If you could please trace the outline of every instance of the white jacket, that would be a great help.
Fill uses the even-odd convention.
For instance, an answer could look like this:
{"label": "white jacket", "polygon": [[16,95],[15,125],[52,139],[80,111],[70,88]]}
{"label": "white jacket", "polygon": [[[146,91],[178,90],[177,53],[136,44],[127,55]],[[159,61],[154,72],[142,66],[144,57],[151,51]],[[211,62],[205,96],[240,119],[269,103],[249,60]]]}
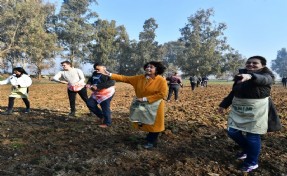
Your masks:
{"label": "white jacket", "polygon": [[28,75],[24,74],[23,74],[19,77],[17,78],[15,74],[13,74],[13,75],[2,81],[0,81],[0,85],[9,84],[9,82],[12,86],[27,87],[31,86],[32,82],[32,80]]}

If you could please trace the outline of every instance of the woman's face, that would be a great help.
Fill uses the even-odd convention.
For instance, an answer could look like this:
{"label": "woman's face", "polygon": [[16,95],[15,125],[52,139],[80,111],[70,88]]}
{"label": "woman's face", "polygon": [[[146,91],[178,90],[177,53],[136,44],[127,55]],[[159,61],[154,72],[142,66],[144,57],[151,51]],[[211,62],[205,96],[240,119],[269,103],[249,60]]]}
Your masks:
{"label": "woman's face", "polygon": [[20,74],[22,73],[16,70],[14,70],[14,74],[18,75],[22,75]]}
{"label": "woman's face", "polygon": [[147,67],[145,69],[145,73],[148,75],[155,75],[156,71],[156,67],[153,65],[149,65],[151,64],[147,65]]}
{"label": "woman's face", "polygon": [[260,59],[252,58],[254,59],[251,59],[247,60],[247,61],[245,65],[247,70],[250,71],[256,71],[262,69],[264,67],[261,62]]}

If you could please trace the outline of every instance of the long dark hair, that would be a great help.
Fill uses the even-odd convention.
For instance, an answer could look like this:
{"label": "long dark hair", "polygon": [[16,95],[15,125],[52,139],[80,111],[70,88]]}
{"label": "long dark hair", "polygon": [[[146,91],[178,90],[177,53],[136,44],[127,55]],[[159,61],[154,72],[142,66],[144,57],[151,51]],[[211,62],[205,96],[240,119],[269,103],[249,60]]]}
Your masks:
{"label": "long dark hair", "polygon": [[14,69],[13,67],[13,72],[16,71],[20,72],[22,76],[22,74],[27,74],[28,75],[26,71],[21,67],[15,67]]}

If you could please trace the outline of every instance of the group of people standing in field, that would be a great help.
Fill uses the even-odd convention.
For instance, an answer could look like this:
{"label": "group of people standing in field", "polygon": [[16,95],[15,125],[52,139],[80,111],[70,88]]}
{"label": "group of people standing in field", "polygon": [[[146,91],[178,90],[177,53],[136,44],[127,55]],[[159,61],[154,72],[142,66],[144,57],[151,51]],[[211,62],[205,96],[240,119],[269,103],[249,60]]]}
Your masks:
{"label": "group of people standing in field", "polygon": [[[174,73],[173,71],[173,75],[167,77],[166,79],[168,82],[168,86],[169,90],[168,93],[167,102],[170,102],[171,100],[172,95],[174,92],[175,102],[178,102],[179,98],[179,93],[180,87],[183,88],[183,85],[181,77],[178,74],[176,70]],[[203,87],[207,87],[207,83],[209,79],[207,78],[209,77],[205,76],[201,78],[200,76],[197,76],[193,75],[195,76],[190,76],[189,80],[190,82],[191,90],[194,91],[195,89],[195,87],[199,87],[199,86]]]}
{"label": "group of people standing in field", "polygon": [[[132,85],[135,91],[135,95],[130,108],[130,119],[134,128],[148,132],[146,139],[146,143],[142,146],[146,149],[150,149],[156,147],[159,134],[165,130],[164,121],[164,117],[165,97],[169,102],[173,91],[175,94],[175,100],[178,101],[178,91],[183,82],[176,72],[171,77],[165,78],[162,76],[166,68],[161,62],[153,61],[144,64],[143,68],[145,72],[144,74],[132,76],[127,76],[111,73],[107,70],[105,66],[99,63],[94,64],[94,72],[86,84],[83,72],[79,69],[73,68],[70,62],[65,61],[61,63],[63,70],[58,73],[53,77],[53,81],[66,84],[71,110],[69,115],[75,115],[76,110],[75,105],[76,94],[79,94],[82,99],[87,105],[90,111],[96,115],[100,123],[98,127],[106,128],[111,126],[111,115],[110,104],[115,92],[115,81],[122,82]],[[275,131],[280,129],[280,125],[275,129],[268,125],[270,111],[276,112],[270,97],[271,87],[274,81],[274,75],[266,66],[266,59],[261,56],[253,56],[246,61],[244,72],[237,74],[234,78],[234,83],[231,91],[227,97],[219,104],[218,113],[224,113],[224,110],[231,106],[230,112],[228,116],[228,136],[236,142],[242,149],[236,159],[244,160],[240,168],[243,172],[250,172],[258,167],[258,160],[261,148],[261,143],[260,136],[268,131]],[[0,84],[4,84],[11,83],[13,88],[9,98],[9,102],[7,114],[10,114],[13,106],[13,102],[15,98],[22,98],[26,105],[26,113],[30,112],[30,105],[27,97],[28,89],[32,82],[26,72],[16,67],[12,76],[5,80],[0,82]],[[194,76],[189,79],[193,90],[198,82],[198,78]],[[89,98],[87,95],[87,88],[91,89],[93,93]],[[207,79],[202,78],[201,82],[206,82],[203,86],[207,86]],[[270,115],[277,116],[275,112]]]}
{"label": "group of people standing in field", "polygon": [[196,90],[195,89],[195,87],[199,87],[199,86],[203,87],[207,87],[208,80],[209,80],[207,76],[202,77],[202,78],[199,76],[193,75],[192,77],[191,75],[189,79],[192,91]]}
{"label": "group of people standing in field", "polygon": [[[52,79],[52,80],[60,83],[67,84],[67,91],[69,99],[70,105],[70,111],[69,116],[76,116],[76,108],[75,106],[76,94],[79,94],[82,99],[87,105],[90,111],[96,115],[99,119],[99,127],[104,128],[108,128],[111,124],[111,117],[110,102],[114,95],[115,91],[115,81],[110,79],[108,76],[97,73],[97,70],[102,67],[105,67],[100,63],[95,63],[93,67],[94,67],[94,71],[92,75],[88,80],[87,85],[85,82],[85,77],[82,71],[79,69],[72,67],[72,65],[69,61],[65,61],[60,63],[63,68],[63,70],[57,73]],[[88,98],[87,92],[87,88],[92,90],[92,95]],[[99,109],[98,105],[101,107]]]}

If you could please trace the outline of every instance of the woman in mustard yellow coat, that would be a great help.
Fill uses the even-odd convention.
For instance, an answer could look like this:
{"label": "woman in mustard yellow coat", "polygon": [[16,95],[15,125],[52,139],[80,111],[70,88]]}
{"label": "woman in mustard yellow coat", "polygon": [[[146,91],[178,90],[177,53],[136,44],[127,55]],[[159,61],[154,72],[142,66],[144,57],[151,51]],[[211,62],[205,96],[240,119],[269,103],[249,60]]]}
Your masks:
{"label": "woman in mustard yellow coat", "polygon": [[146,102],[149,104],[159,101],[160,102],[156,111],[156,115],[153,124],[148,125],[143,123],[134,122],[134,127],[143,131],[149,132],[146,138],[147,142],[144,146],[144,148],[149,149],[155,147],[158,136],[160,132],[164,131],[165,127],[164,126],[164,108],[165,104],[164,99],[166,98],[168,89],[166,79],[162,77],[162,75],[166,68],[161,62],[151,61],[144,65],[145,74],[141,75],[131,76],[126,76],[115,74],[110,73],[103,68],[102,70],[98,70],[99,73],[110,75],[111,79],[121,82],[124,82],[130,84],[134,87],[136,96],[136,101],[141,102]]}

